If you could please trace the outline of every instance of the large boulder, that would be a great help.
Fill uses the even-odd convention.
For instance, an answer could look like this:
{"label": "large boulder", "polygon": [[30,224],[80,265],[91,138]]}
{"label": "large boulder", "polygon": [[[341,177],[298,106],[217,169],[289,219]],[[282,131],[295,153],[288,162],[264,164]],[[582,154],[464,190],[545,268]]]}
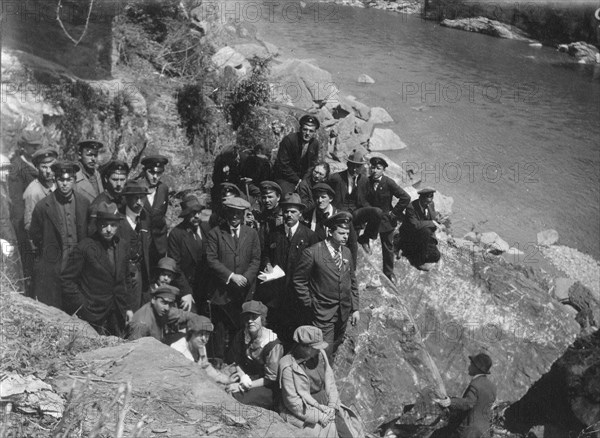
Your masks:
{"label": "large boulder", "polygon": [[251,71],[251,66],[247,59],[240,53],[233,48],[228,46],[225,46],[218,50],[211,58],[212,63],[217,70],[222,71],[228,67],[240,77],[244,76]]}
{"label": "large boulder", "polygon": [[483,17],[472,17],[470,18],[462,18],[454,20],[444,19],[440,24],[440,25],[451,28],[480,33],[501,38],[517,40],[531,42],[535,42],[525,32],[513,26]]}
{"label": "large boulder", "polygon": [[579,42],[575,42],[568,44],[560,44],[558,47],[558,51],[567,53],[571,56],[575,58],[579,63],[594,64],[600,64],[600,53],[597,47],[585,42],[581,41]]}
{"label": "large boulder", "polygon": [[376,124],[390,123],[394,121],[393,119],[385,109],[381,107],[371,107],[371,116],[369,122]]}
{"label": "large boulder", "polygon": [[390,129],[375,128],[372,136],[370,140],[370,145],[369,149],[372,151],[399,150],[407,147],[406,145],[395,132]]}
{"label": "large boulder", "polygon": [[537,239],[538,245],[546,246],[550,246],[558,242],[559,238],[559,235],[557,231],[552,229],[548,229],[540,232],[537,235]]}
{"label": "large boulder", "polygon": [[542,376],[573,341],[579,331],[579,326],[562,305],[548,295],[549,284],[536,272],[506,263],[502,258],[456,247],[448,236],[439,234],[442,258],[435,269],[426,273],[415,269],[403,258],[396,262],[395,274],[401,281],[395,287],[381,274],[380,243],[373,244],[374,255],[366,258],[361,251],[357,272],[361,302],[361,321],[359,326],[349,330],[347,339],[336,358],[336,374],[343,402],[354,404],[371,430],[403,414],[404,407],[414,403],[427,405],[420,418],[429,426],[437,412],[427,403],[433,393],[440,393],[444,387],[449,395],[461,395],[470,379],[467,373],[468,355],[486,351],[494,362],[491,378],[498,390],[497,401],[515,401],[524,395],[530,386]]}

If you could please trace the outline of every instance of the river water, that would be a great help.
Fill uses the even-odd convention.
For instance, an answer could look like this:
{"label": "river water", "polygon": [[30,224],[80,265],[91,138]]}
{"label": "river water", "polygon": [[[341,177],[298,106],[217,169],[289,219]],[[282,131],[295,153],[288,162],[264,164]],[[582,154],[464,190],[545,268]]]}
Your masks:
{"label": "river water", "polygon": [[[303,4],[278,1],[261,3],[261,18],[256,24],[261,38],[279,46],[283,57],[310,58],[332,74],[334,83],[343,93],[352,94],[367,105],[385,107],[395,121],[387,125],[400,136],[409,148],[387,153],[397,163],[421,172],[424,185],[431,185],[454,198],[452,225],[455,235],[461,235],[474,228],[479,231],[495,231],[511,245],[531,253],[538,231],[553,228],[560,233],[560,242],[600,259],[600,82],[593,67],[574,64],[567,56],[547,47],[535,48],[525,43],[445,28],[417,17],[369,9],[360,9],[324,3]],[[376,80],[372,85],[357,84],[357,76],[364,72]]]}

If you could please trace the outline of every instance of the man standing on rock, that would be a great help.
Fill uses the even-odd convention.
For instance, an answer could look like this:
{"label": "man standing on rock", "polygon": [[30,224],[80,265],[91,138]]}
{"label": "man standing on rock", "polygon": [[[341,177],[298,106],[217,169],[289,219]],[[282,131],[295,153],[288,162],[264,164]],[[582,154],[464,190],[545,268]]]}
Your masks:
{"label": "man standing on rock", "polygon": [[125,186],[129,171],[129,166],[125,162],[118,160],[112,160],[103,166],[100,172],[103,180],[105,189],[99,196],[94,199],[89,208],[88,231],[89,236],[93,235],[96,231],[96,211],[98,206],[101,202],[114,203],[119,207],[122,201],[121,194]]}
{"label": "man standing on rock", "polygon": [[303,306],[305,314],[309,316],[311,324],[321,329],[323,333],[323,340],[329,343],[326,351],[329,358],[333,360],[333,355],[342,342],[348,321],[355,326],[359,320],[359,298],[354,266],[349,249],[345,247],[352,225],[352,215],[347,212],[340,212],[334,216],[329,218],[325,224],[328,229],[326,240],[318,243],[305,250],[300,258],[293,277],[293,286],[296,296]]}
{"label": "man standing on rock", "polygon": [[[370,159],[371,174],[367,182],[359,187],[358,200],[359,208],[374,207],[381,209],[381,222],[379,228],[379,232],[382,248],[383,268],[383,272],[390,281],[395,284],[397,279],[394,273],[394,250],[393,235],[399,218],[407,206],[410,202],[410,196],[392,179],[384,175],[385,170],[388,166],[387,162],[382,157],[374,157]],[[392,208],[392,201],[394,197],[398,198],[397,203]]]}
{"label": "man standing on rock", "polygon": [[316,133],[320,126],[319,120],[315,117],[308,115],[304,115],[299,120],[300,128],[299,132],[292,133],[283,138],[279,146],[277,157],[274,167],[274,174],[277,182],[281,188],[283,193],[294,192],[302,179],[309,176],[312,169],[317,164],[319,154],[320,144],[316,137]]}
{"label": "man standing on rock", "polygon": [[98,171],[98,158],[99,150],[103,148],[104,144],[99,141],[91,139],[81,141],[77,144],[80,168],[76,176],[75,189],[87,199],[90,203],[103,191],[103,187],[101,177]]}
{"label": "man standing on rock", "polygon": [[437,241],[435,237],[435,230],[439,228],[438,217],[433,201],[435,189],[431,188],[425,188],[418,191],[419,198],[411,202],[405,211],[405,219],[400,228],[398,239],[398,249],[402,249],[402,254],[409,260],[411,264],[420,270],[429,271],[432,263],[436,263],[440,260],[441,255],[437,247]]}

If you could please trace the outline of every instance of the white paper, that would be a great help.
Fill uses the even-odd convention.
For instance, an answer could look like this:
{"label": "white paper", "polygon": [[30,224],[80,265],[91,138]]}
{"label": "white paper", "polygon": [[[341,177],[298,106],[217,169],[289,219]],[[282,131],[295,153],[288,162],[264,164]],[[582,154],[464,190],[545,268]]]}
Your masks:
{"label": "white paper", "polygon": [[272,272],[267,272],[261,271],[261,272],[258,276],[258,277],[263,283],[271,281],[285,276],[285,272],[277,265],[273,268]]}

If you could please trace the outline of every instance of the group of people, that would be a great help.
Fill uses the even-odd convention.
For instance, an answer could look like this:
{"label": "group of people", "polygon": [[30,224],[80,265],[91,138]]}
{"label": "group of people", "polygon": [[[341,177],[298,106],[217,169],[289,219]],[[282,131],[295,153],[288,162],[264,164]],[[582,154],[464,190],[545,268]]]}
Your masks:
{"label": "group of people", "polygon": [[[20,254],[28,295],[87,321],[100,333],[132,339],[150,336],[171,346],[201,365],[239,401],[278,410],[288,422],[314,431],[318,437],[344,434],[339,419],[341,409],[330,365],[349,325],[360,322],[359,297],[355,271],[359,245],[371,255],[371,241],[379,236],[382,246],[384,274],[395,283],[394,258],[400,249],[416,268],[425,270],[440,258],[435,239],[438,217],[432,202],[434,189],[422,189],[415,201],[386,174],[387,162],[381,157],[366,158],[365,150],[355,150],[347,159],[347,170],[331,175],[328,163],[319,160],[318,119],[310,115],[300,118],[300,130],[283,138],[273,167],[260,147],[242,157],[235,147],[215,159],[210,220],[203,221],[205,205],[195,194],[187,193],[181,200],[180,222],[169,231],[166,216],[169,205],[169,189],[161,179],[169,160],[162,155],[148,155],[141,160],[141,173],[132,176],[127,163],[113,159],[99,167],[98,152],[105,146],[95,138],[77,143],[78,163],[59,161],[57,150],[45,146],[41,132],[24,132],[19,141],[19,151],[10,162],[1,156],[0,173],[8,183],[8,197],[2,182],[2,200],[9,206],[11,223],[2,227],[2,239],[13,242]],[[394,233],[401,220],[399,238]],[[11,236],[4,229],[12,225]]]}

